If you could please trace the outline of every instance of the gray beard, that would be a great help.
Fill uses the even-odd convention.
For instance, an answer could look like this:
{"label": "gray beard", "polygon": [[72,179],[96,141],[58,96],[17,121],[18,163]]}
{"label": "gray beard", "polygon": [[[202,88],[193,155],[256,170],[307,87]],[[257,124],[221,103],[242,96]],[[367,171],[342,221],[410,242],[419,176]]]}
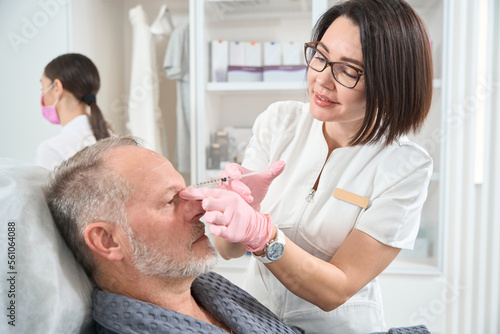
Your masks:
{"label": "gray beard", "polygon": [[[211,244],[208,244],[208,250],[202,257],[196,256],[192,253],[188,254],[187,260],[181,261],[174,259],[171,252],[159,251],[160,248],[149,245],[133,236],[129,235],[129,241],[133,251],[133,258],[134,264],[138,271],[143,274],[149,276],[155,276],[169,278],[178,278],[198,276],[207,272],[213,269],[217,263],[218,258],[217,253]],[[196,238],[201,231],[198,227],[193,233],[193,238]]]}

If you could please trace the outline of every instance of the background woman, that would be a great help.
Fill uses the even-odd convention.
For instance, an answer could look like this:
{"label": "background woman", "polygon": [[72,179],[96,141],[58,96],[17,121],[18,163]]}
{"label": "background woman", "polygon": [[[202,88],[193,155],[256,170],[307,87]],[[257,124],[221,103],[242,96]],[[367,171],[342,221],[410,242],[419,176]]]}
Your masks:
{"label": "background woman", "polygon": [[[112,130],[105,120],[96,102],[96,95],[100,87],[100,80],[98,70],[91,60],[82,54],[64,54],[51,61],[45,68],[41,78],[42,91],[41,96],[41,107],[43,116],[52,124],[61,124],[63,128],[60,134],[41,143],[37,150],[35,162],[48,169],[52,169],[65,159],[71,156],[83,147],[94,143],[98,140],[109,137]],[[90,115],[88,110],[90,106]]]}

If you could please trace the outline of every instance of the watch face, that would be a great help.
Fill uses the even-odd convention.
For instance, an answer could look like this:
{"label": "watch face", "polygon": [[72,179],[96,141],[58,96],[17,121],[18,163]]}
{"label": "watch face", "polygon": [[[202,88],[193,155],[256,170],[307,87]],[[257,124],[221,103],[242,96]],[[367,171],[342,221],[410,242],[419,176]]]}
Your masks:
{"label": "watch face", "polygon": [[273,261],[277,260],[283,255],[284,251],[284,245],[281,243],[279,243],[275,242],[269,246],[269,248],[267,252],[267,256],[269,260]]}

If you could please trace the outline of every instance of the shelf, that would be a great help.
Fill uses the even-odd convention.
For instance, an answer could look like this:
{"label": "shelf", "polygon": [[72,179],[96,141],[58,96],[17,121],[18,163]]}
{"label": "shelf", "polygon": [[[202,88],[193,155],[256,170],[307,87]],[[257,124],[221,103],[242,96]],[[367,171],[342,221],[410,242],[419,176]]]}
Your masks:
{"label": "shelf", "polygon": [[294,82],[290,82],[284,81],[282,82],[213,82],[207,83],[206,90],[209,92],[218,92],[222,93],[229,92],[239,92],[243,91],[256,92],[277,91],[282,90],[303,90],[307,89],[307,83],[304,81]]}
{"label": "shelf", "polygon": [[[292,82],[288,81],[278,82],[211,82],[207,83],[206,88],[207,92],[223,93],[232,92],[241,92],[245,91],[252,92],[280,91],[293,90],[298,90],[302,91],[307,89],[307,83],[305,79],[304,81]],[[433,86],[436,88],[442,88],[441,79],[433,79]]]}
{"label": "shelf", "polygon": [[207,0],[206,5],[210,13],[209,18],[214,21],[236,22],[258,20],[292,19],[303,18],[307,18],[311,16],[312,5],[312,1],[276,0],[264,2],[254,1],[238,1],[216,0]]}

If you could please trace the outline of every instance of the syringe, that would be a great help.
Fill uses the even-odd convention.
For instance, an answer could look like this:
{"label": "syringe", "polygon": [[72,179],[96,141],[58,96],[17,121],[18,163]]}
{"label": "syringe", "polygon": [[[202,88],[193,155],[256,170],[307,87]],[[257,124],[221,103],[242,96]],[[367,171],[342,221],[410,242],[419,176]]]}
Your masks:
{"label": "syringe", "polygon": [[[191,185],[187,188],[198,188],[218,183],[226,182],[232,179],[231,177],[227,176],[207,181],[202,182]],[[250,176],[259,174],[267,172],[272,172],[272,170],[270,169],[266,169],[266,170],[251,172],[252,173],[242,174],[239,179],[244,178]]]}

